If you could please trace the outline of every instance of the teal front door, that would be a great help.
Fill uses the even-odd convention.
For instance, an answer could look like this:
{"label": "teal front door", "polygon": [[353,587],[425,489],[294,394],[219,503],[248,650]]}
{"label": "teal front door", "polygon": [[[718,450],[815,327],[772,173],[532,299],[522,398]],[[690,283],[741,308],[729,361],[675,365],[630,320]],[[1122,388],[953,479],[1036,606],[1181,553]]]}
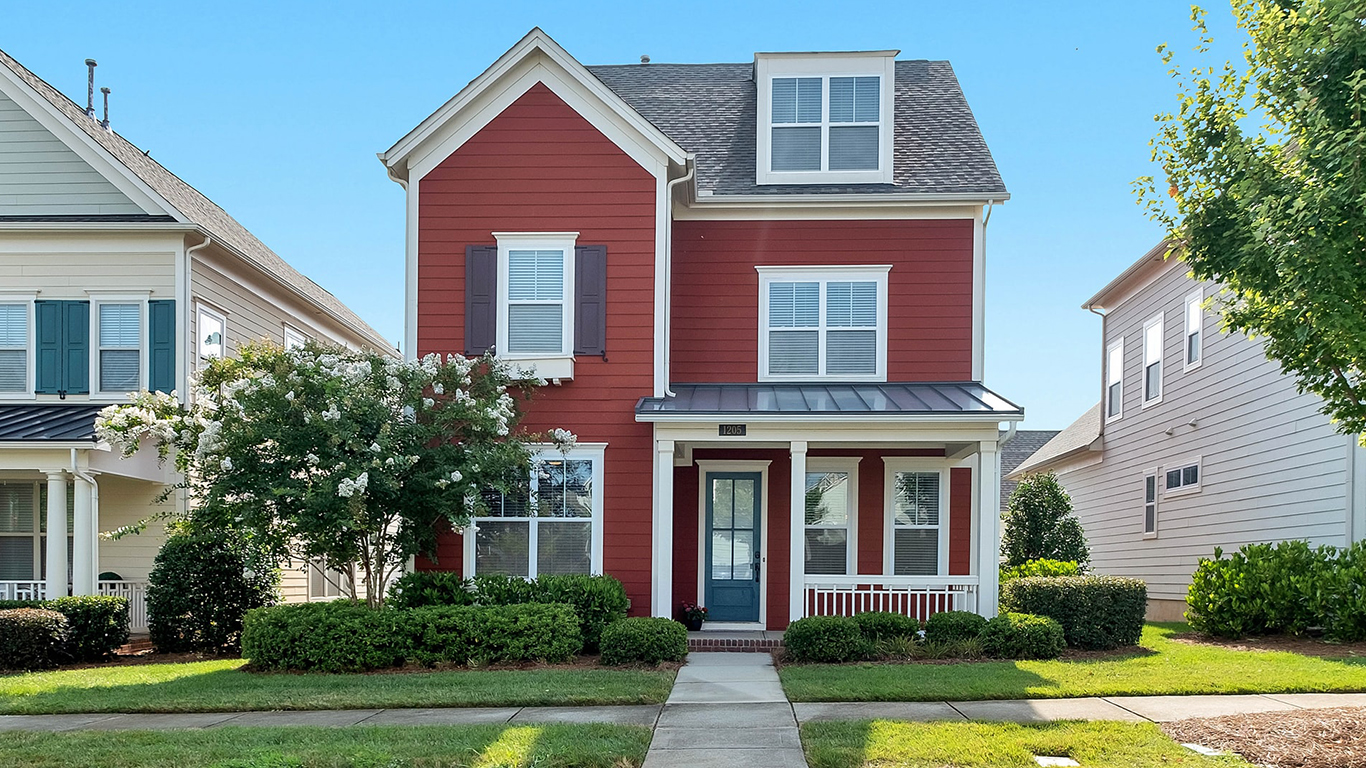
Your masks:
{"label": "teal front door", "polygon": [[739,622],[758,622],[760,617],[760,587],[761,559],[760,546],[761,474],[748,472],[707,472],[706,499],[705,601],[710,621]]}

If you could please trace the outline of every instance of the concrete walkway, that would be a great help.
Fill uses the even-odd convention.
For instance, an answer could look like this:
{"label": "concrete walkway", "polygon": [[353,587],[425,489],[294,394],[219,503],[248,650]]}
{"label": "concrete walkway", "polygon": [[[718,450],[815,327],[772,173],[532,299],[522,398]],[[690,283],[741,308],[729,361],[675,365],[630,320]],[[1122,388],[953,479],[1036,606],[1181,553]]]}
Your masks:
{"label": "concrete walkway", "polygon": [[708,768],[712,766],[745,766],[749,768],[805,768],[806,764],[800,742],[795,714],[783,691],[769,654],[738,652],[692,652],[678,674],[673,690],[659,717],[643,768]]}

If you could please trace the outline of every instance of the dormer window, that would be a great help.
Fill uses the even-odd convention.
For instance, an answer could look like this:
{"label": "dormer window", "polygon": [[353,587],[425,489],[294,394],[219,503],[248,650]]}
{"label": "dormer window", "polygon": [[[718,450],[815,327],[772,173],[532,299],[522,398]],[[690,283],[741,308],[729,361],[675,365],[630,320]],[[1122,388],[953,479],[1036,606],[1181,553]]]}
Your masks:
{"label": "dormer window", "polygon": [[863,54],[760,54],[755,58],[759,87],[758,165],[756,182],[763,184],[891,183],[894,51]]}

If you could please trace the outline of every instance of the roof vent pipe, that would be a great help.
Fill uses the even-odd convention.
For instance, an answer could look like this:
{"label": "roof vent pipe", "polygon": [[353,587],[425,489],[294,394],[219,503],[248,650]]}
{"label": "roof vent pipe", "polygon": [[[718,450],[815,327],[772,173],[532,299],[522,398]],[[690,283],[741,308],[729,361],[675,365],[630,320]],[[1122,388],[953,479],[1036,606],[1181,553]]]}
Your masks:
{"label": "roof vent pipe", "polygon": [[102,87],[100,90],[103,96],[103,118],[101,122],[101,127],[108,130],[110,126],[109,115],[109,96],[111,89],[107,87]]}
{"label": "roof vent pipe", "polygon": [[93,99],[94,95],[94,74],[97,63],[93,58],[88,58],[84,61],[88,69],[88,79],[87,100],[86,115],[93,119],[95,114]]}
{"label": "roof vent pipe", "polygon": [[649,54],[645,55],[641,55],[640,60],[640,64],[649,64],[651,60]]}

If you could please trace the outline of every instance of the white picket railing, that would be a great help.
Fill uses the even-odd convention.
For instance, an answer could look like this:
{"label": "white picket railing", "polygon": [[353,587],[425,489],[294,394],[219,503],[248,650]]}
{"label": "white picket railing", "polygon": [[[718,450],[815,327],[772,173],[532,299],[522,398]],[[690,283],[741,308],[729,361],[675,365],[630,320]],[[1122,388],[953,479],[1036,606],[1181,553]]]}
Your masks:
{"label": "white picket railing", "polygon": [[128,602],[130,625],[130,630],[134,632],[145,632],[148,627],[146,593],[147,585],[146,581],[112,580],[100,580],[99,585],[99,594],[126,598]]}
{"label": "white picket railing", "polygon": [[0,600],[38,600],[45,599],[45,581],[0,581]]}
{"label": "white picket railing", "polygon": [[841,576],[807,575],[805,579],[805,616],[840,615],[847,616],[870,611],[886,611],[924,619],[934,613],[950,610],[977,611],[978,576],[891,576],[865,575]]}

